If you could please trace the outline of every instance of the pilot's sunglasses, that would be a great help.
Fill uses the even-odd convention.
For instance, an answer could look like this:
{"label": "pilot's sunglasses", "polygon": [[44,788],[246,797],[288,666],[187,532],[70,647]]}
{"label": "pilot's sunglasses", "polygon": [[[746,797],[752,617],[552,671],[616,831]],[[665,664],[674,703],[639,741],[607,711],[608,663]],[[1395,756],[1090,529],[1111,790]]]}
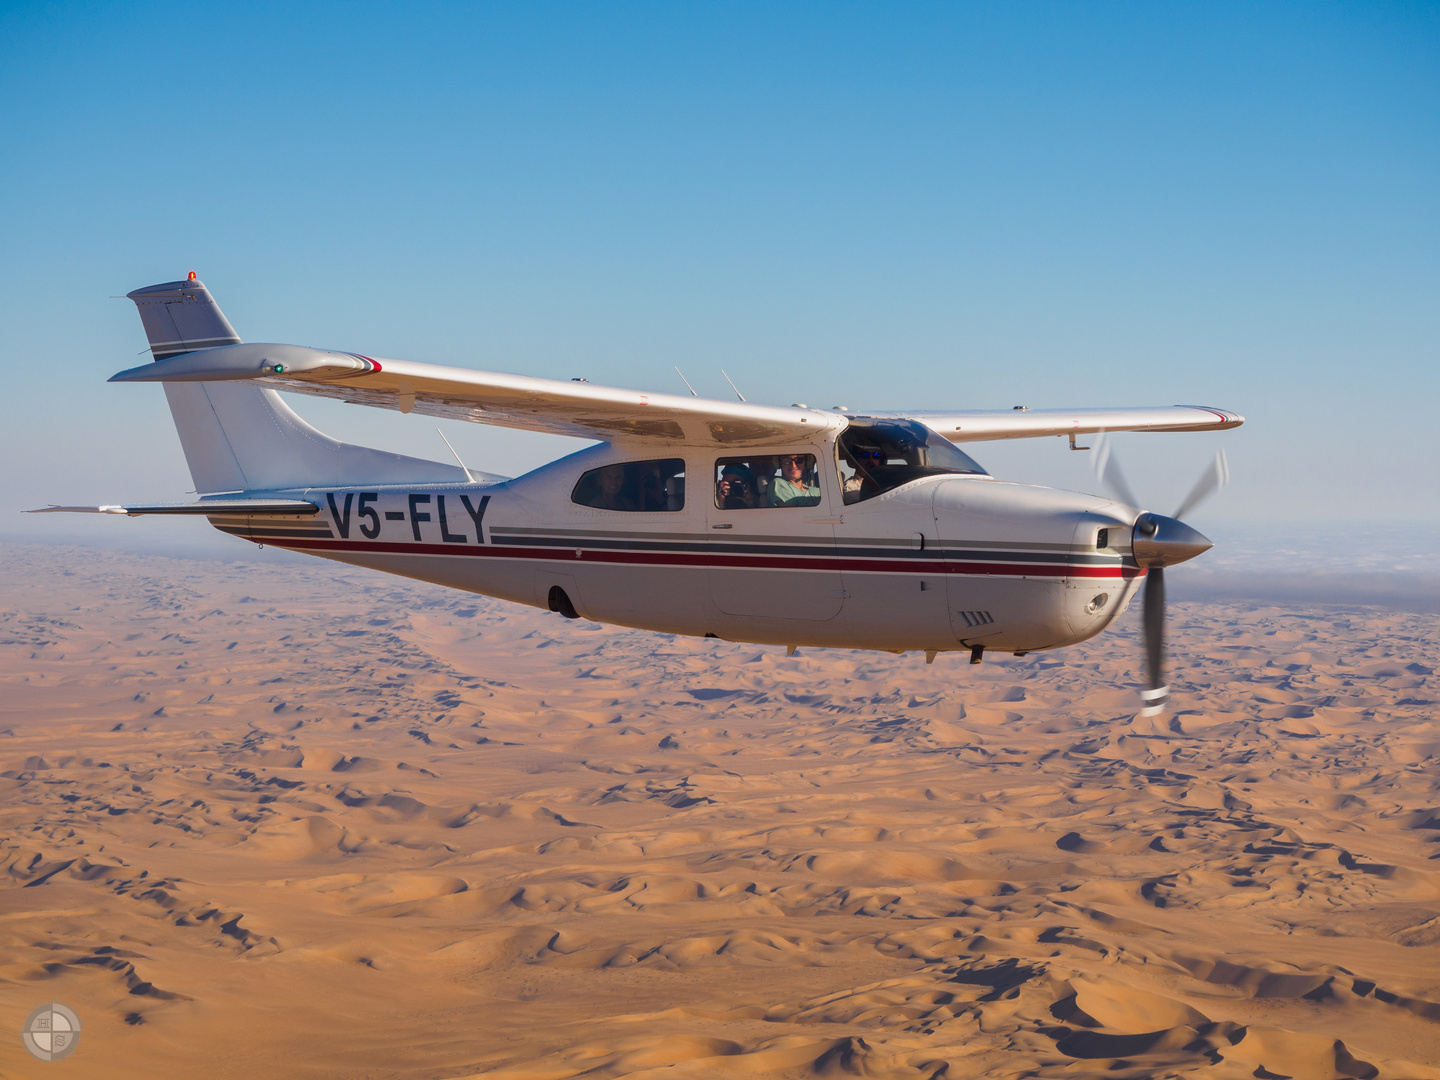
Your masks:
{"label": "pilot's sunglasses", "polygon": [[867,451],[863,450],[857,452],[857,457],[878,461],[882,459],[883,455],[880,451]]}
{"label": "pilot's sunglasses", "polygon": [[807,458],[803,456],[787,456],[780,459],[781,463],[787,465],[799,464],[803,465],[807,463]]}

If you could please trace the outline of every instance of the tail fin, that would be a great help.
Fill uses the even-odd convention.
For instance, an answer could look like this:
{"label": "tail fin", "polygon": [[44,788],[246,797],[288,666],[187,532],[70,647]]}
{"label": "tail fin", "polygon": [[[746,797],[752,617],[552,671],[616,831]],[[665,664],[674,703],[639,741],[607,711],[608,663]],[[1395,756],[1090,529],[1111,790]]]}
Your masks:
{"label": "tail fin", "polygon": [[131,292],[127,296],[136,303],[155,361],[193,351],[240,343],[240,339],[205,287],[192,272],[186,280],[155,285]]}
{"label": "tail fin", "polygon": [[[223,383],[165,383],[165,391],[196,489],[201,494],[277,490],[304,487],[401,483],[466,482],[470,476],[456,466],[345,444],[326,436],[298,417],[273,390]],[[189,352],[240,343],[237,335],[205,287],[192,273],[186,280],[153,285],[127,294],[136,303],[155,361]]]}

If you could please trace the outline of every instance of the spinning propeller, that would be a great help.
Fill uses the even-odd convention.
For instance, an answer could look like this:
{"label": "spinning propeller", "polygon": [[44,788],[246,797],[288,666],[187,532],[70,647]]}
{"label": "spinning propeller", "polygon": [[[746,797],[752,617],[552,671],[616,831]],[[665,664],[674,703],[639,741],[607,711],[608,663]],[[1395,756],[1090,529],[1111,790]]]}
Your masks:
{"label": "spinning propeller", "polygon": [[[1140,513],[1133,526],[1132,549],[1136,564],[1147,569],[1143,601],[1143,625],[1146,654],[1147,688],[1141,693],[1145,705],[1141,715],[1154,715],[1162,711],[1170,692],[1163,675],[1165,613],[1164,567],[1193,558],[1214,546],[1206,537],[1179,519],[1229,482],[1229,470],[1225,454],[1221,449],[1173,515],[1168,517],[1149,512]],[[1095,469],[1102,483],[1121,501],[1133,507],[1140,506],[1106,440],[1097,447]]]}

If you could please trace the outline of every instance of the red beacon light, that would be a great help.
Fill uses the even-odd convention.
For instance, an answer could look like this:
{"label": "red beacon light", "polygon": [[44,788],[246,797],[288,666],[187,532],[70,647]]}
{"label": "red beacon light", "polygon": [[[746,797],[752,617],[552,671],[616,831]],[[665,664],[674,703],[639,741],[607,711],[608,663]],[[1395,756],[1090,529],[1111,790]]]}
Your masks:
{"label": "red beacon light", "polygon": [[197,279],[196,271],[191,270],[187,276],[187,280],[194,281]]}

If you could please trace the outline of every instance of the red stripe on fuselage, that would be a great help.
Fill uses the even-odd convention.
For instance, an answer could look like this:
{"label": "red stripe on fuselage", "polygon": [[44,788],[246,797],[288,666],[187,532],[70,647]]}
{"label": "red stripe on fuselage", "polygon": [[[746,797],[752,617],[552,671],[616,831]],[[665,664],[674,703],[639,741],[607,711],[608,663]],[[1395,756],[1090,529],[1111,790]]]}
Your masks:
{"label": "red stripe on fuselage", "polygon": [[338,541],[284,537],[247,538],[254,542],[305,550],[449,557],[453,556],[640,565],[738,569],[775,569],[944,575],[993,575],[1027,577],[1133,578],[1144,575],[1144,570],[1116,565],[1111,566],[930,560],[763,555],[734,555],[730,554],[517,546]]}

